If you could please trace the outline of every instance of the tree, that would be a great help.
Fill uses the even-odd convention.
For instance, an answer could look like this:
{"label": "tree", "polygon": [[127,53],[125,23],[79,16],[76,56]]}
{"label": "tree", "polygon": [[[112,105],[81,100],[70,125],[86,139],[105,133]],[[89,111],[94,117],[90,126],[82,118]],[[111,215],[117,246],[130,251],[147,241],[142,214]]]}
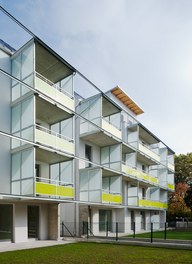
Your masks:
{"label": "tree", "polygon": [[184,200],[187,207],[188,206],[191,210],[192,212],[192,183],[186,192]]}
{"label": "tree", "polygon": [[189,186],[192,182],[192,153],[187,153],[186,155],[182,154],[175,156],[175,183],[187,183]]}
{"label": "tree", "polygon": [[189,188],[189,186],[185,183],[181,183],[183,182],[179,183],[175,186],[175,191],[174,193],[170,193],[169,198],[168,215],[169,218],[176,217],[183,217],[187,216],[190,212],[190,208],[185,204],[185,200],[184,200],[186,193]]}

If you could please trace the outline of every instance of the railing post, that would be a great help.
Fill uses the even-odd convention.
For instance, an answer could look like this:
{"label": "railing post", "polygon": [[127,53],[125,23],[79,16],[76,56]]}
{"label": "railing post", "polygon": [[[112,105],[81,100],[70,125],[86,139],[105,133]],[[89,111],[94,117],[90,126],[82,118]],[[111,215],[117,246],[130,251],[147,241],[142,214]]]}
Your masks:
{"label": "railing post", "polygon": [[133,238],[135,238],[136,229],[135,231],[136,228],[135,227],[135,222],[133,222]]}
{"label": "railing post", "polygon": [[86,229],[87,233],[87,240],[89,237],[89,231],[88,226],[88,222],[86,222],[87,230]]}
{"label": "railing post", "polygon": [[62,220],[62,237],[64,237],[64,224]]}
{"label": "railing post", "polygon": [[165,241],[167,237],[167,223],[165,221],[165,225],[164,236]]}
{"label": "railing post", "polygon": [[118,241],[118,222],[116,222],[116,241]]}
{"label": "railing post", "polygon": [[83,221],[83,236],[85,233],[85,221]]}
{"label": "railing post", "polygon": [[106,237],[108,237],[108,220],[106,223]]}
{"label": "railing post", "polygon": [[153,223],[151,223],[151,243],[153,243]]}

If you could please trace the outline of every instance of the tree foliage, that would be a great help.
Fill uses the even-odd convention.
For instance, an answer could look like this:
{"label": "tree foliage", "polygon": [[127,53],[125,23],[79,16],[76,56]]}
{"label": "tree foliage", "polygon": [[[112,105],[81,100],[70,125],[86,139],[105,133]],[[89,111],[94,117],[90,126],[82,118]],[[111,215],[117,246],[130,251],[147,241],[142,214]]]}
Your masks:
{"label": "tree foliage", "polygon": [[183,182],[179,183],[175,186],[175,192],[170,194],[169,198],[169,202],[168,211],[169,216],[174,216],[183,217],[187,215],[190,211],[189,207],[186,205],[185,201],[185,197],[187,190],[188,192],[189,186],[185,183],[181,183]]}
{"label": "tree foliage", "polygon": [[187,153],[186,155],[182,154],[175,156],[175,183],[187,183],[189,186],[192,182],[192,153]]}
{"label": "tree foliage", "polygon": [[186,192],[184,200],[187,207],[188,206],[191,210],[192,212],[192,183]]}

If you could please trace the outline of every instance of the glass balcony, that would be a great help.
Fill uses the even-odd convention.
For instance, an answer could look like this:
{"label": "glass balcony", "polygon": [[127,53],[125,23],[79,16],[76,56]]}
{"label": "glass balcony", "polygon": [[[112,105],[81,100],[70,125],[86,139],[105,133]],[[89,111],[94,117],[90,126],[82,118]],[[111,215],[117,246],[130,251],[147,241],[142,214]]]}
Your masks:
{"label": "glass balcony", "polygon": [[130,175],[136,177],[138,179],[144,180],[149,182],[150,183],[154,184],[158,184],[159,182],[157,178],[137,169],[135,169],[129,166],[125,163],[122,163],[122,172],[127,173],[125,174]]}
{"label": "glass balcony", "polygon": [[168,169],[172,171],[174,171],[174,165],[169,162],[167,164]]}
{"label": "glass balcony", "polygon": [[144,199],[139,199],[138,203],[139,207],[147,207],[161,209],[167,209],[168,206],[167,203],[159,201],[150,200]]}
{"label": "glass balcony", "polygon": [[115,204],[121,204],[122,202],[122,198],[121,194],[117,193],[112,193],[104,192],[103,190],[102,195],[102,203]]}
{"label": "glass balcony", "polygon": [[74,155],[75,149],[75,147],[73,139],[67,138],[67,137],[50,130],[38,125],[36,125],[35,128],[35,141],[48,146],[68,153]]}
{"label": "glass balcony", "polygon": [[74,111],[75,107],[74,106],[74,99],[72,95],[71,95],[61,88],[47,79],[43,76],[36,72],[35,77],[35,86],[36,90],[37,90],[48,96],[48,97],[56,102],[57,102],[69,109],[69,110]]}
{"label": "glass balcony", "polygon": [[174,184],[168,183],[168,186],[167,184],[168,189],[174,191],[175,189],[175,185]]}
{"label": "glass balcony", "polygon": [[158,155],[150,149],[146,146],[148,145],[146,145],[139,143],[139,147],[138,147],[140,152],[141,152],[148,156],[157,162],[160,162],[160,156]]}
{"label": "glass balcony", "polygon": [[38,177],[36,177],[35,186],[35,194],[38,195],[55,197],[70,198],[70,199],[74,198],[74,189],[72,184],[67,184],[63,182],[49,179]]}
{"label": "glass balcony", "polygon": [[109,123],[106,119],[102,118],[101,126],[102,128],[103,129],[116,137],[120,139],[122,138],[122,134],[121,130],[116,127],[111,123]]}

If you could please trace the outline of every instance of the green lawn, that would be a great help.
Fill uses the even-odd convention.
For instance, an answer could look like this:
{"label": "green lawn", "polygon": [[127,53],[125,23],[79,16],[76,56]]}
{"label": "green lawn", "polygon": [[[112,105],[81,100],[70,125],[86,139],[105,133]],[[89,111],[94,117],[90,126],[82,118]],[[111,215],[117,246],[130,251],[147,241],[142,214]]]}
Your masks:
{"label": "green lawn", "polygon": [[[169,239],[188,240],[192,240],[192,232],[181,231],[167,230],[167,234],[166,238]],[[164,239],[164,231],[158,231],[153,233],[153,238],[157,238]],[[151,233],[150,232],[148,233],[136,234],[136,238],[149,238],[151,237]]]}
{"label": "green lawn", "polygon": [[77,243],[73,244],[69,244],[60,246],[54,246],[50,247],[26,250],[8,252],[0,253],[0,263],[5,264],[59,264],[63,263],[72,264],[139,264],[155,264],[184,264],[191,264],[192,256],[192,251],[188,250],[180,250],[157,248],[135,246],[119,245],[110,244],[88,243]]}

